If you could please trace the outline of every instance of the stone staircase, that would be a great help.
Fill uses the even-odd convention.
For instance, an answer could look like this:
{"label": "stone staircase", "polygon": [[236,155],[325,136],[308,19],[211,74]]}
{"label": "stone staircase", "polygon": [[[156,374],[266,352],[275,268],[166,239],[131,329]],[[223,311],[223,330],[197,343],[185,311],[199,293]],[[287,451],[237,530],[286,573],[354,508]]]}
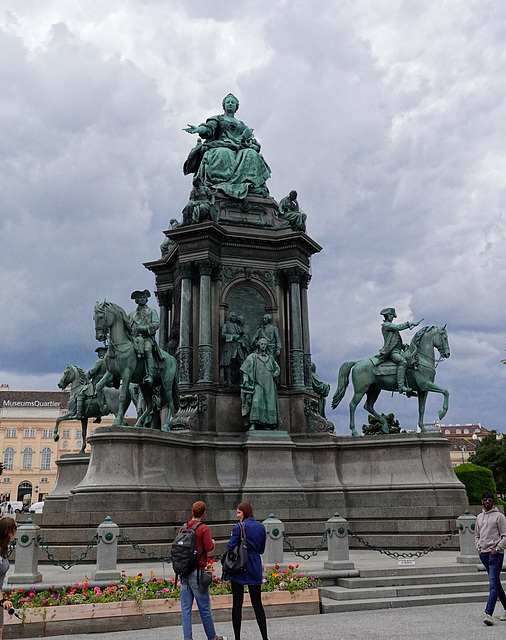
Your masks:
{"label": "stone staircase", "polygon": [[336,578],[336,586],[328,586],[328,581],[323,579],[321,590],[321,612],[327,613],[446,604],[453,604],[486,602],[488,597],[488,576],[482,565],[459,565],[454,566],[434,567],[405,567],[397,569],[376,569],[360,571],[360,577]]}

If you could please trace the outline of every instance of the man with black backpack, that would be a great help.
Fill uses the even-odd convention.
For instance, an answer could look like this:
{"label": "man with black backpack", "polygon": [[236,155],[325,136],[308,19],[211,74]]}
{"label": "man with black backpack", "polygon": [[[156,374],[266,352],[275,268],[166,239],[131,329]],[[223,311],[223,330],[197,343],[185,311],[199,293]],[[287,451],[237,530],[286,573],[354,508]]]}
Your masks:
{"label": "man with black backpack", "polygon": [[192,640],[192,609],[194,598],[197,603],[202,623],[208,640],[227,640],[226,637],[216,635],[210,604],[209,587],[204,575],[207,562],[207,554],[214,550],[215,542],[212,538],[209,527],[201,521],[206,511],[206,506],[204,502],[198,501],[192,505],[192,519],[181,528],[172,545],[172,557],[174,573],[181,578],[180,592],[183,630],[184,640]]}

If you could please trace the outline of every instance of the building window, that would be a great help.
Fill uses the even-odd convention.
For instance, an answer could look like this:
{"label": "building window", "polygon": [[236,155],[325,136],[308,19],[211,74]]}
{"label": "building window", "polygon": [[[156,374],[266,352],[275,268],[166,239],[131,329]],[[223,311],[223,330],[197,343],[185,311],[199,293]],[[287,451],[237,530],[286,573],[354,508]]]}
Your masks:
{"label": "building window", "polygon": [[43,438],[53,438],[54,434],[54,433],[53,429],[44,429],[43,432]]}
{"label": "building window", "polygon": [[12,447],[8,447],[5,449],[4,456],[3,467],[7,470],[13,469],[14,455],[14,448]]}
{"label": "building window", "polygon": [[4,477],[3,480],[4,483],[9,483],[11,482],[11,478],[9,477]]}
{"label": "building window", "polygon": [[17,437],[17,430],[15,429],[7,429],[6,432],[6,437],[9,438],[13,438]]}
{"label": "building window", "polygon": [[76,432],[76,438],[82,438],[82,429],[77,429]]}
{"label": "building window", "polygon": [[33,429],[25,429],[24,434],[25,437],[28,438],[35,438],[35,430]]}
{"label": "building window", "polygon": [[70,438],[70,430],[62,430],[62,438]]}
{"label": "building window", "polygon": [[94,429],[90,429],[88,432],[88,436],[89,434],[90,436],[94,434]]}
{"label": "building window", "polygon": [[41,477],[40,480],[41,483],[47,483],[49,480],[49,478],[47,477]]}
{"label": "building window", "polygon": [[25,470],[30,470],[32,469],[33,461],[33,450],[31,447],[27,447],[23,450],[22,465],[22,469]]}
{"label": "building window", "polygon": [[51,458],[52,452],[50,448],[45,446],[42,450],[41,459],[41,464],[40,469],[43,470],[49,470],[51,467]]}
{"label": "building window", "polygon": [[446,429],[445,432],[445,434],[450,434],[451,433],[449,429]]}

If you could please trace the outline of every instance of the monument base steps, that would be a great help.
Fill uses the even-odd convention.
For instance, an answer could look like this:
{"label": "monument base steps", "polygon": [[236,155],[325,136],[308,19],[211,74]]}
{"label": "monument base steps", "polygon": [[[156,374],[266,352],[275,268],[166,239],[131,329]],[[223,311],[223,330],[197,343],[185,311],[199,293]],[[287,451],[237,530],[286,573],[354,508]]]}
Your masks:
{"label": "monument base steps", "polygon": [[322,613],[330,613],[421,606],[487,602],[489,591],[488,577],[486,572],[473,565],[457,565],[453,567],[403,567],[398,569],[361,571],[359,578],[337,578],[337,586],[330,586],[323,581],[321,609]]}

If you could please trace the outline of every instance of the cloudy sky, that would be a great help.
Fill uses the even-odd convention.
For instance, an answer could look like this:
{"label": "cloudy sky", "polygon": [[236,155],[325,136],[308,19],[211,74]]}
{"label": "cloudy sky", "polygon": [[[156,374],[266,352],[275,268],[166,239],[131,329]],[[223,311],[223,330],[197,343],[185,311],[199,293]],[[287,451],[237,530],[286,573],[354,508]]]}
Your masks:
{"label": "cloudy sky", "polygon": [[[479,1],[443,0],[285,0],[107,0],[3,0],[0,6],[0,381],[14,390],[53,390],[68,361],[89,367],[94,361],[93,305],[98,300],[111,299],[130,310],[132,288],[153,288],[153,277],[141,264],[157,258],[169,218],[179,218],[191,186],[180,167],[195,140],[181,129],[220,112],[222,97],[231,90],[241,99],[239,117],[254,129],[272,173],[268,186],[276,200],[295,187],[308,218],[308,233],[325,248],[313,259],[310,291],[312,348],[319,374],[334,387],[340,363],[373,355],[382,346],[380,309],[395,305],[400,322],[424,317],[427,324],[448,324],[452,357],[438,368],[436,382],[450,390],[450,408],[445,423],[475,423],[505,431],[506,368],[503,364],[506,329],[505,185],[506,181],[505,65],[506,4],[500,0]],[[416,425],[416,401],[384,394],[376,406],[383,412],[393,411],[407,429]],[[329,414],[339,433],[346,433],[349,392],[341,408]],[[427,403],[426,420],[435,420],[443,398],[433,395]],[[367,421],[365,411],[358,409],[357,424]]]}

